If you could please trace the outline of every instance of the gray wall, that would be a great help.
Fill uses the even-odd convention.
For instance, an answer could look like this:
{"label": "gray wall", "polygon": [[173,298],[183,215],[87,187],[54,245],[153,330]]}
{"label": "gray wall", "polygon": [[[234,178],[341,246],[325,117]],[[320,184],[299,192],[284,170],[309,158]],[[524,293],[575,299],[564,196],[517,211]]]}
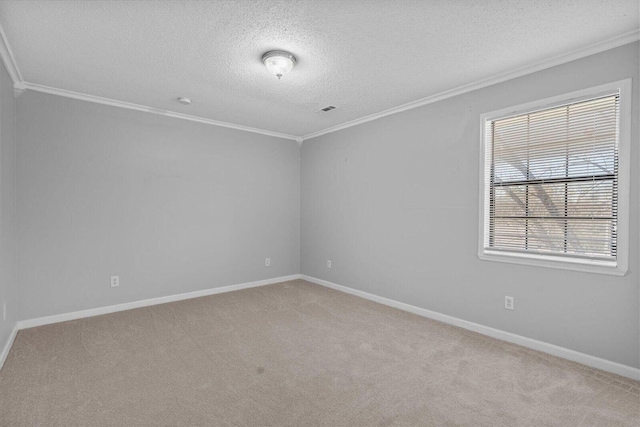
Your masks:
{"label": "gray wall", "polygon": [[[639,281],[638,132],[639,44],[636,43],[439,102],[303,142],[301,165],[302,273],[346,286],[631,366],[639,367]],[[631,159],[631,213],[630,269],[625,278],[484,261],[477,258],[478,220],[479,117],[482,113],[633,76],[633,124]],[[505,295],[515,296],[515,311],[503,309]],[[327,259],[332,259],[332,269],[325,268]]]}
{"label": "gray wall", "polygon": [[[299,273],[300,151],[297,142],[27,91],[17,99],[19,249],[20,317],[26,319]],[[110,275],[120,275],[120,288],[110,288]],[[271,267],[264,267],[265,257],[271,257]]]}
{"label": "gray wall", "polygon": [[[0,300],[9,302],[9,321],[0,325],[0,346],[4,343],[18,316],[25,319],[299,273],[302,258],[301,273],[639,368],[639,285],[638,128],[639,47],[637,43],[304,142],[302,156],[295,142],[27,91],[17,101],[17,163],[12,86],[4,68],[0,74]],[[479,261],[477,257],[479,117],[481,113],[629,77],[634,77],[630,270],[624,278]],[[516,311],[503,310],[503,295],[515,296]],[[109,287],[109,276],[118,274],[122,280],[120,288]],[[15,175],[18,182],[18,218],[16,214]],[[263,267],[266,256],[271,257],[272,267]],[[17,271],[14,264],[16,240],[18,245]],[[326,269],[326,259],[333,261],[333,269]]]}
{"label": "gray wall", "polygon": [[[15,102],[13,88],[13,83],[1,60],[0,63],[0,352],[4,348],[18,319],[18,290],[16,268],[16,190],[15,173],[16,153]],[[5,303],[7,304],[7,319],[3,321],[2,310]]]}

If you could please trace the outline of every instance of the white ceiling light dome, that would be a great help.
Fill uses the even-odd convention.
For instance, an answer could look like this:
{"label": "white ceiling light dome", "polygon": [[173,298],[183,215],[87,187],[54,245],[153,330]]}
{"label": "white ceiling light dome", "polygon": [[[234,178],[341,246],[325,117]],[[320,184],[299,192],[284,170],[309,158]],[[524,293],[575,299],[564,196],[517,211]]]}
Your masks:
{"label": "white ceiling light dome", "polygon": [[270,72],[280,78],[291,71],[297,61],[296,57],[292,54],[288,52],[279,50],[267,51],[262,57],[262,61]]}

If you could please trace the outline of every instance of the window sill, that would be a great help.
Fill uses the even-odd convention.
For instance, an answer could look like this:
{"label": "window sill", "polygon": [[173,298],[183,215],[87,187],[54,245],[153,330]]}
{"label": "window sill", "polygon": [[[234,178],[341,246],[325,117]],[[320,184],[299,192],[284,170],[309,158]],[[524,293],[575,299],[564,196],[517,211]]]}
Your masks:
{"label": "window sill", "polygon": [[500,262],[550,268],[609,275],[623,276],[627,273],[627,268],[615,263],[603,261],[579,260],[574,260],[560,259],[557,257],[540,255],[508,253],[484,250],[478,253],[479,260]]}

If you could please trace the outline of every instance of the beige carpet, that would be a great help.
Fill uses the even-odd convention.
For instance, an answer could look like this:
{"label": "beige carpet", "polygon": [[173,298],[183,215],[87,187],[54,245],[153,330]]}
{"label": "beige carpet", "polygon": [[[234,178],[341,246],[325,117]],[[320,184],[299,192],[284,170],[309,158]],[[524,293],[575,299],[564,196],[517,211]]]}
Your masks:
{"label": "beige carpet", "polygon": [[0,426],[182,425],[222,426],[231,425],[324,425],[329,426],[352,425],[432,425],[507,426],[640,425],[640,383],[486,337],[302,281],[295,281],[35,328],[20,331],[0,376]]}

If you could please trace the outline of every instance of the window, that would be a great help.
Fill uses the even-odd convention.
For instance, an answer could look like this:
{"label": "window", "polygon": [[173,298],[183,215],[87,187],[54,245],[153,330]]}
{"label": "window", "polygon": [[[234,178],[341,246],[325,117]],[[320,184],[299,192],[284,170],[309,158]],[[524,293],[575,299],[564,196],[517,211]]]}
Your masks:
{"label": "window", "polygon": [[481,196],[479,256],[484,259],[622,275],[627,271],[628,227],[628,202],[630,95],[630,79],[612,84],[482,115]]}

